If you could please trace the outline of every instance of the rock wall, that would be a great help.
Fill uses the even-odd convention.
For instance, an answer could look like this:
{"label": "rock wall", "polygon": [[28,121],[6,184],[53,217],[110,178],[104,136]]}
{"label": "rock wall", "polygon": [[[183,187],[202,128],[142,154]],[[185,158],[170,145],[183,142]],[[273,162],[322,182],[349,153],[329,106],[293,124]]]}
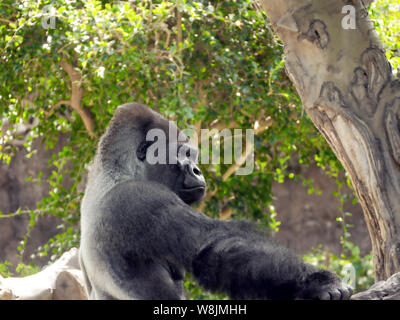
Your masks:
{"label": "rock wall", "polygon": [[[302,254],[310,252],[312,247],[317,247],[318,244],[322,244],[324,248],[336,254],[341,252],[340,236],[343,235],[342,224],[335,220],[342,215],[338,209],[340,202],[338,198],[333,196],[331,193],[337,190],[336,182],[324,174],[321,169],[315,166],[311,166],[303,172],[306,179],[313,179],[315,187],[322,191],[321,195],[313,194],[309,195],[306,187],[303,186],[301,181],[287,180],[283,184],[275,183],[272,189],[275,199],[275,206],[278,216],[278,220],[282,223],[276,237],[280,242],[291,248],[296,252]],[[345,223],[354,224],[353,228],[348,229],[351,235],[350,240],[360,247],[361,254],[364,255],[371,251],[371,243],[361,207],[359,204],[353,205],[352,202],[352,191],[344,184],[342,192],[351,196],[349,199],[344,202],[343,211],[351,213],[351,217],[345,219]],[[345,181],[344,176],[340,180]]]}
{"label": "rock wall", "polygon": [[[32,175],[34,178],[41,170],[43,173],[43,177],[48,177],[53,168],[48,166],[48,159],[50,159],[52,154],[61,151],[63,145],[67,144],[68,138],[65,134],[59,137],[59,144],[52,150],[46,150],[39,139],[34,144],[34,148],[37,148],[37,153],[30,159],[25,158],[26,153],[24,150],[18,151],[9,165],[0,162],[0,211],[4,214],[15,211],[19,208],[24,209],[35,208],[37,201],[48,195],[49,188],[48,184],[44,183],[40,185],[26,181],[26,178]],[[24,238],[27,230],[28,222],[28,216],[21,215],[13,218],[0,218],[0,262],[9,261],[14,264],[18,263],[17,252],[17,247]],[[57,233],[57,227],[59,220],[53,216],[46,216],[39,220],[37,226],[33,229],[24,254],[25,261],[33,253],[35,248],[45,243]],[[35,262],[41,265],[45,264],[49,258],[37,259]]]}

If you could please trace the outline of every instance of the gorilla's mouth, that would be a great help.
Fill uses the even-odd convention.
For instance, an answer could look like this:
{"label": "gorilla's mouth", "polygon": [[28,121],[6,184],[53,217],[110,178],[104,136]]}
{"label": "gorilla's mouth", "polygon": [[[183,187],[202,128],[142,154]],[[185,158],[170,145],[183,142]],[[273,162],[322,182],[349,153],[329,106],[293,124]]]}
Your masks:
{"label": "gorilla's mouth", "polygon": [[182,188],[179,193],[179,195],[184,202],[188,204],[191,204],[196,202],[202,199],[205,193],[205,189],[206,189],[204,185],[194,186],[196,187],[186,188]]}
{"label": "gorilla's mouth", "polygon": [[205,186],[195,186],[197,187],[185,188],[181,189],[182,192],[190,192],[205,191]]}

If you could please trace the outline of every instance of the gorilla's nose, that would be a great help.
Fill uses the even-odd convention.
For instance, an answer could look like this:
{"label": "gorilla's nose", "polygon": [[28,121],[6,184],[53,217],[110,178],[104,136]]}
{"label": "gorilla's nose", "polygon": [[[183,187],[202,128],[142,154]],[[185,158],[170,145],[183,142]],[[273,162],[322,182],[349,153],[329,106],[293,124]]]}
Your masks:
{"label": "gorilla's nose", "polygon": [[189,172],[191,175],[200,176],[198,177],[203,177],[201,172],[199,168],[195,165],[191,165],[187,166],[189,167]]}
{"label": "gorilla's nose", "polygon": [[191,163],[187,163],[185,167],[185,177],[183,183],[184,187],[187,188],[205,187],[205,180],[202,174],[200,169],[195,164]]}

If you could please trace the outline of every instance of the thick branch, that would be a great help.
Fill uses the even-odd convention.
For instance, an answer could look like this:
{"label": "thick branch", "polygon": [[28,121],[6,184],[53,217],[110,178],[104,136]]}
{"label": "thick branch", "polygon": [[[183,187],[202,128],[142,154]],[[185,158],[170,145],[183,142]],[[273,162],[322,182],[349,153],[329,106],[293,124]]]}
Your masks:
{"label": "thick branch", "polygon": [[95,123],[92,115],[89,110],[84,106],[82,106],[82,101],[84,94],[81,84],[81,80],[82,81],[80,72],[76,70],[73,66],[64,60],[60,60],[60,65],[63,69],[68,75],[71,81],[71,88],[72,88],[71,92],[70,105],[74,111],[76,111],[81,118],[83,122],[86,129],[91,137],[94,138],[95,136],[94,131]]}
{"label": "thick branch", "polygon": [[365,291],[356,294],[351,297],[352,300],[400,300],[400,273],[396,273],[390,277],[387,281],[380,281],[374,284],[372,287]]}
{"label": "thick branch", "polygon": [[253,151],[254,150],[254,146],[252,143],[248,142],[246,144],[246,148],[243,152],[241,156],[226,170],[222,176],[222,182],[226,182],[232,174],[236,172],[246,161],[246,160]]}
{"label": "thick branch", "polygon": [[46,119],[52,115],[56,108],[57,108],[62,105],[66,105],[71,106],[71,100],[61,100],[59,101],[52,106],[50,110],[46,113]]}

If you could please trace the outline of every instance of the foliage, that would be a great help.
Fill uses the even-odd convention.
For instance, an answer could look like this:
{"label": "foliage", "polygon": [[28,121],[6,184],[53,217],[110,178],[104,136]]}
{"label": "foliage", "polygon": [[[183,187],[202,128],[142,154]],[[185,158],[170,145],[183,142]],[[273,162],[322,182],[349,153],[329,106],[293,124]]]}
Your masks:
{"label": "foliage", "polygon": [[12,266],[11,262],[10,262],[6,260],[2,263],[0,263],[0,276],[7,277],[12,276],[12,272],[10,271],[10,267]]}
{"label": "foliage", "polygon": [[[28,276],[36,273],[40,271],[40,268],[32,263],[29,264],[19,263],[16,268],[16,273],[22,277]],[[13,276],[13,273],[9,270],[12,265],[12,263],[8,261],[4,261],[4,263],[0,263],[0,276],[7,277]]]}
{"label": "foliage", "polygon": [[[311,253],[304,256],[304,260],[320,267],[327,268],[337,273],[343,279],[349,282],[348,284],[354,287],[355,292],[363,291],[369,288],[374,282],[372,258],[372,254],[371,253],[364,256],[361,256],[359,247],[351,242],[350,239],[351,234],[350,231],[353,226],[345,220],[353,214],[349,212],[344,211],[344,204],[345,200],[349,199],[351,195],[346,194],[343,190],[343,180],[336,178],[337,190],[333,192],[333,195],[339,199],[338,211],[341,215],[336,219],[342,226],[343,233],[340,237],[340,242],[342,246],[342,252],[339,256],[325,249],[320,245],[313,249]],[[329,174],[337,177],[338,172],[331,173]],[[347,177],[347,182],[350,188],[351,186]]]}
{"label": "foliage", "polygon": [[188,273],[187,272],[185,279],[184,286],[186,293],[189,293],[188,298],[188,299],[193,300],[227,300],[230,298],[229,297],[223,294],[219,293],[215,293],[207,291],[197,285],[192,275]]}
{"label": "foliage", "polygon": [[[322,246],[320,245],[312,250],[312,252],[303,256],[304,260],[316,266],[323,268],[327,268],[337,274],[343,279],[349,281],[350,285],[354,286],[355,293],[363,291],[369,288],[374,283],[372,259],[371,253],[362,257],[360,255],[360,249],[355,245],[348,241],[347,248],[351,250],[351,255],[346,255],[342,254],[338,256],[328,250],[324,250]],[[355,270],[354,277],[354,284],[351,274],[351,270]]]}
{"label": "foliage", "polygon": [[[37,119],[39,124],[29,131],[24,145],[32,153],[32,139],[40,137],[48,147],[53,148],[60,133],[69,133],[69,143],[48,162],[54,169],[49,178],[40,174],[32,179],[49,183],[50,195],[40,201],[36,209],[28,212],[31,216],[30,229],[34,227],[39,215],[49,214],[61,217],[60,234],[43,248],[58,257],[65,248],[79,245],[79,217],[79,205],[82,194],[80,183],[94,154],[97,139],[91,139],[82,119],[68,101],[73,95],[70,76],[62,63],[66,62],[80,72],[80,83],[84,91],[81,106],[89,109],[95,123],[94,134],[96,138],[101,135],[117,106],[132,100],[144,103],[158,110],[181,126],[209,128],[216,124],[224,126],[234,123],[240,128],[253,128],[256,122],[271,116],[273,123],[255,138],[256,170],[248,176],[232,176],[224,182],[222,177],[230,165],[223,164],[203,166],[211,195],[204,211],[215,216],[225,207],[231,208],[237,217],[246,215],[262,222],[269,221],[276,229],[279,224],[275,219],[271,199],[271,185],[274,179],[281,182],[290,173],[292,178],[299,175],[289,171],[288,161],[293,153],[297,153],[301,162],[308,163],[317,149],[334,158],[326,144],[303,113],[298,98],[283,69],[282,52],[279,42],[274,38],[263,13],[257,11],[251,1],[199,2],[134,1],[130,3],[92,1],[46,1],[39,4],[33,1],[1,2],[0,15],[9,21],[0,30],[1,51],[0,90],[0,105],[3,113],[8,120],[8,130],[4,132],[2,156],[7,161],[14,150],[10,141],[20,138],[15,136],[16,124]],[[46,16],[46,4],[56,9],[56,28],[43,29],[42,23]],[[74,178],[72,183],[64,183],[66,175]],[[22,254],[27,237],[20,247]]]}
{"label": "foliage", "polygon": [[386,0],[375,0],[371,5],[369,9],[370,16],[374,23],[375,29],[376,29],[386,51],[386,55],[393,68],[394,73],[398,76],[400,75],[400,27],[399,23],[400,19],[400,0],[394,0],[390,1]]}

